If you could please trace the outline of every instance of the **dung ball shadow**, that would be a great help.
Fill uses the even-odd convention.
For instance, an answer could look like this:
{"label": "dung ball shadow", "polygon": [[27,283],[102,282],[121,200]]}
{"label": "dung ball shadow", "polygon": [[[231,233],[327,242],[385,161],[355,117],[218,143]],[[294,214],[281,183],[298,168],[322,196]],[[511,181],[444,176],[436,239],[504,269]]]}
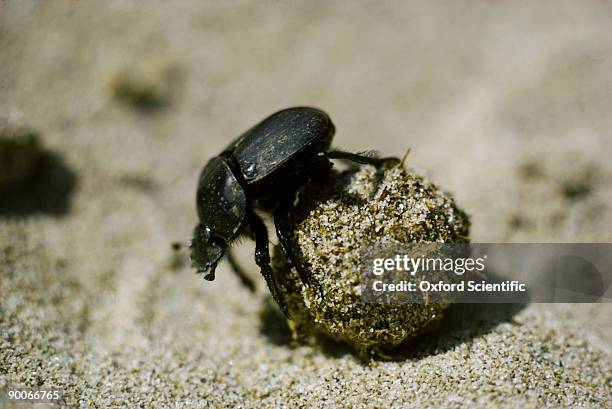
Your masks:
{"label": "dung ball shadow", "polygon": [[[420,360],[428,356],[442,354],[462,344],[471,342],[475,339],[491,332],[499,325],[505,323],[515,324],[514,316],[524,309],[527,304],[519,303],[501,303],[497,304],[453,304],[445,312],[443,318],[429,329],[414,338],[405,341],[396,347],[382,351],[386,357],[380,356],[365,355],[344,341],[337,341],[322,333],[313,334],[317,340],[312,344],[326,356],[337,358],[347,354],[354,355],[365,363],[371,359],[397,361]],[[284,316],[273,305],[271,301],[264,305],[259,314],[260,322],[260,334],[267,338],[272,344],[279,346],[294,346],[290,329]]]}

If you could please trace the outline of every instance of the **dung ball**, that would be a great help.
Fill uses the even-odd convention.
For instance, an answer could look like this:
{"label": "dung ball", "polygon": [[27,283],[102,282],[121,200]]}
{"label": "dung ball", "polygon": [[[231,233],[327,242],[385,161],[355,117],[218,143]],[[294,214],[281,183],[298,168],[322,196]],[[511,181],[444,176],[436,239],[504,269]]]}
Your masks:
{"label": "dung ball", "polygon": [[321,332],[365,350],[393,347],[422,332],[442,316],[449,303],[368,303],[362,296],[360,250],[365,244],[395,244],[469,242],[469,217],[455,205],[453,197],[413,171],[397,166],[386,165],[378,169],[367,164],[358,168],[342,172],[332,171],[325,182],[308,184],[301,191],[289,214],[290,228],[288,235],[294,254],[311,273],[320,290],[305,285],[280,245],[274,248],[272,264],[277,280],[287,301],[294,335],[304,339]]}

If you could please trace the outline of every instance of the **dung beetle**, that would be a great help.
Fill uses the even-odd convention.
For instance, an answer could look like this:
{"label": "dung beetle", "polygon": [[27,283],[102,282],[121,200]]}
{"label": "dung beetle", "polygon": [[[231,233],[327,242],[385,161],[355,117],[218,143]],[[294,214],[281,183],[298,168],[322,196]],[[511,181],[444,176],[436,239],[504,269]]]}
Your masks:
{"label": "dung beetle", "polygon": [[280,293],[270,265],[268,234],[265,224],[254,209],[273,214],[278,239],[304,283],[312,286],[314,282],[309,271],[297,259],[288,241],[288,212],[298,190],[311,180],[323,180],[333,165],[330,159],[338,159],[379,166],[384,162],[397,158],[382,158],[330,149],[335,128],[329,116],[321,110],[310,107],[292,107],[272,114],[239,136],[218,156],[211,158],[200,173],[197,190],[196,203],[199,220],[190,243],[192,263],[199,273],[205,273],[205,280],[214,280],[216,266],[225,254],[244,284],[249,282],[236,265],[229,248],[232,242],[240,236],[249,235],[256,241],[255,260],[275,300],[286,315],[286,305]]}

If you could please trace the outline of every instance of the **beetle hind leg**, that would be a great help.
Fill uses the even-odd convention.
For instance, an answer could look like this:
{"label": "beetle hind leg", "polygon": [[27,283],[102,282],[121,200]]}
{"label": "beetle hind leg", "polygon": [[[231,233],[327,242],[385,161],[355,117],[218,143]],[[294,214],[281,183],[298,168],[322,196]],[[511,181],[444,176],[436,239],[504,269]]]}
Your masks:
{"label": "beetle hind leg", "polygon": [[357,163],[362,164],[372,165],[376,167],[380,167],[385,164],[388,163],[396,164],[400,163],[400,159],[395,157],[389,157],[379,158],[375,152],[354,153],[338,150],[327,151],[326,156],[330,159],[336,159],[349,161]]}

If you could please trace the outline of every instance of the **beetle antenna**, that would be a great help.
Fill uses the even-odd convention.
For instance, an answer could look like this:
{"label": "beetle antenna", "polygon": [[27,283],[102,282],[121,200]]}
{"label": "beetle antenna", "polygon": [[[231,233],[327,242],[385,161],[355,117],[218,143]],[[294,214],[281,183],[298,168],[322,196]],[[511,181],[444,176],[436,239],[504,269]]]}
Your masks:
{"label": "beetle antenna", "polygon": [[408,147],[406,151],[399,164],[400,167],[404,168],[404,165],[406,160],[408,156],[411,151],[411,147]]}

